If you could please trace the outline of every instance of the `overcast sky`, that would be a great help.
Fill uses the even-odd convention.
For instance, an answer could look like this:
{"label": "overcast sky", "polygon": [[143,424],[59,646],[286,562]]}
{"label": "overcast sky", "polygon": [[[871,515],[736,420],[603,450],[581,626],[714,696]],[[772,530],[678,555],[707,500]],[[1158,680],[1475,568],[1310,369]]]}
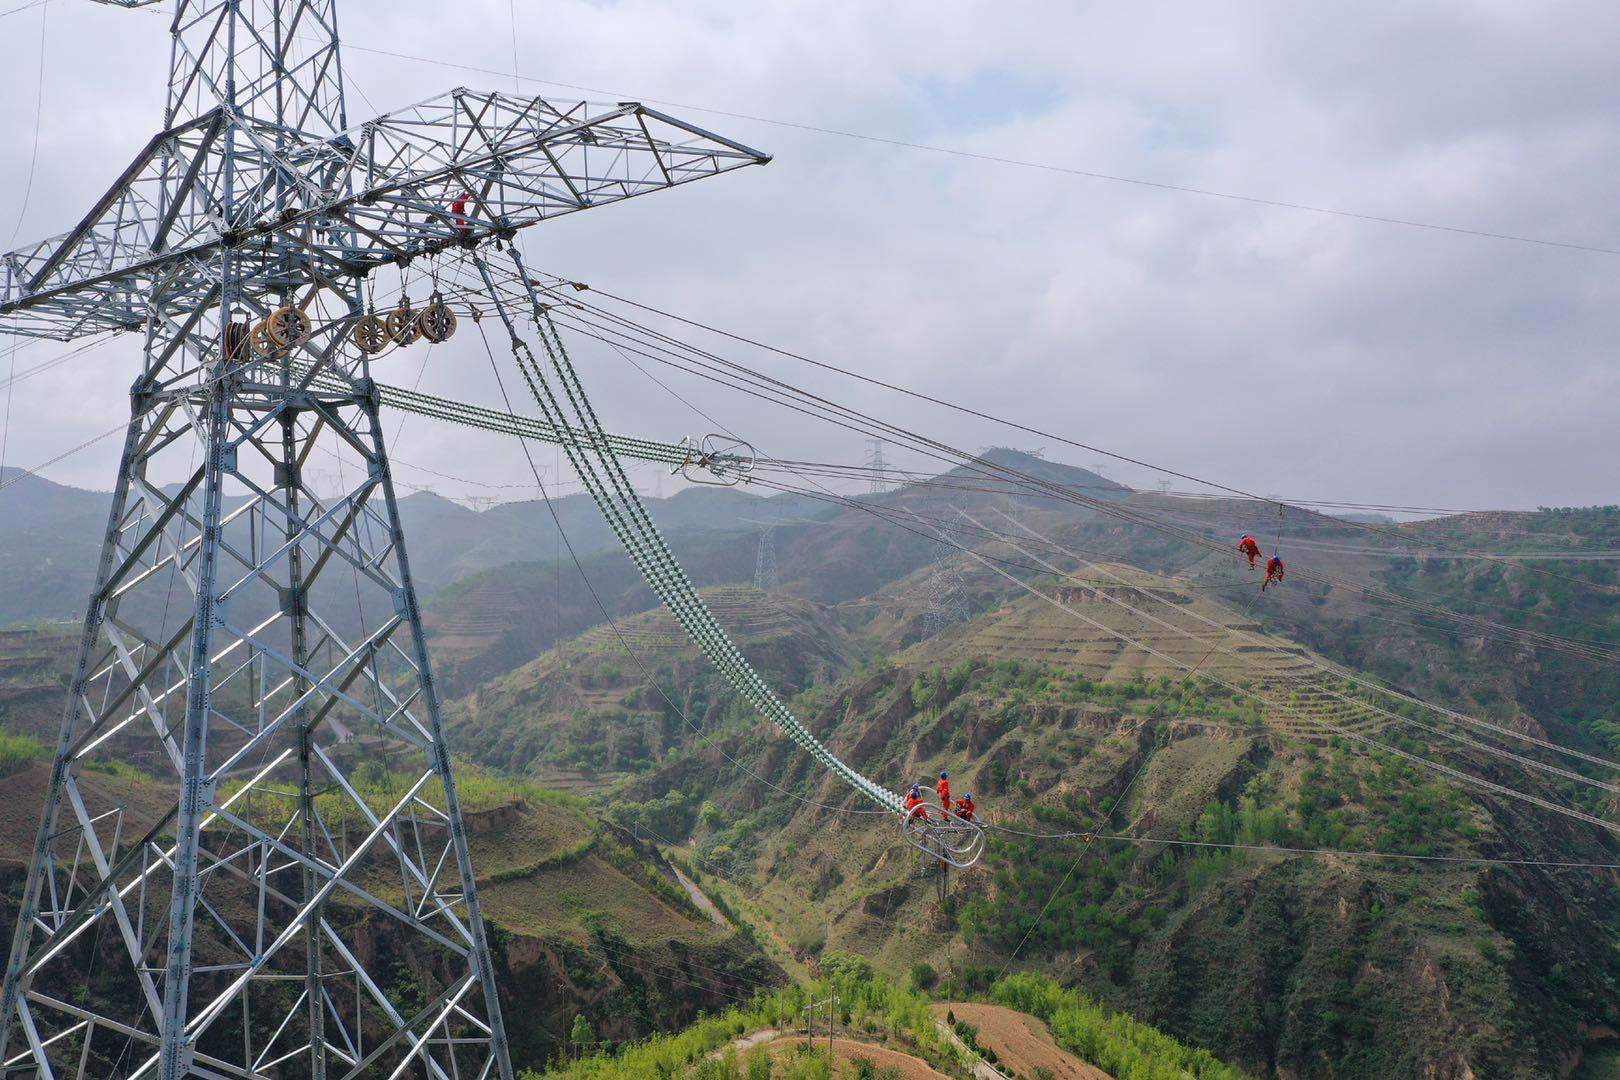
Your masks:
{"label": "overcast sky", "polygon": [[[1620,256],[1422,230],[946,156],[696,111],[693,105],[1254,197],[1619,249],[1620,8],[1613,4],[1430,3],[1406,5],[758,2],[614,3],[517,0],[517,67],[526,74],[689,107],[658,106],[776,155],[773,164],[538,226],[526,241],[535,264],[791,349],[1101,446],[1250,489],[1294,497],[1466,507],[1620,502],[1616,489]],[[67,229],[160,123],[167,19],[71,0],[0,18],[8,59],[0,68],[0,242],[18,225],[18,243]],[[378,55],[362,46],[511,72],[515,47],[507,2],[348,1],[342,9],[351,122],[457,86],[511,89],[512,79]],[[29,467],[102,431],[124,416],[137,353],[131,337],[16,386],[5,462]],[[773,455],[859,462],[860,440],[671,375],[671,387]],[[738,347],[727,354],[961,446],[1040,443]],[[579,357],[610,426],[673,439],[711,427],[613,356],[582,347]],[[489,485],[525,483],[515,449],[414,419],[405,424],[395,458]],[[487,361],[466,334],[427,363],[422,388],[494,404]],[[110,486],[116,438],[46,470],[62,483]],[[28,188],[41,23],[45,25],[44,103],[32,189]],[[455,495],[487,490],[401,467],[401,477]],[[378,377],[412,384],[422,355],[405,350]],[[1096,455],[1049,446],[1048,456],[1090,466]],[[1115,464],[1108,475],[1149,486],[1151,474]],[[568,100],[582,94],[528,82],[526,91]],[[18,352],[19,368],[51,355],[46,344]]]}

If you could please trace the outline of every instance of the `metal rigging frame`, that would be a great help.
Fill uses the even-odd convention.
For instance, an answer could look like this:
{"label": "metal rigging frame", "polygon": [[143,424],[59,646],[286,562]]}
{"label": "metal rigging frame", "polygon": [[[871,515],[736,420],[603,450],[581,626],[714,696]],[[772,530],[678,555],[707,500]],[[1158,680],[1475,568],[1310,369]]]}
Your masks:
{"label": "metal rigging frame", "polygon": [[[373,270],[504,236],[533,223],[769,160],[762,153],[636,103],[570,103],[461,89],[351,128],[346,118],[336,0],[176,0],[165,125],[73,230],[0,256],[0,332],[63,339],[101,332],[140,331],[145,345],[99,565],[0,997],[0,1059],[7,1074],[246,1077],[368,1074],[512,1078],[495,974],[379,417],[381,393],[349,331],[365,311],[362,283]],[[314,451],[358,463],[337,497],[321,498],[304,478]],[[237,330],[280,313],[295,332],[261,349]],[[114,781],[102,770],[132,765],[145,774]],[[375,775],[366,759],[409,770]],[[131,9],[157,0],[99,0]]]}

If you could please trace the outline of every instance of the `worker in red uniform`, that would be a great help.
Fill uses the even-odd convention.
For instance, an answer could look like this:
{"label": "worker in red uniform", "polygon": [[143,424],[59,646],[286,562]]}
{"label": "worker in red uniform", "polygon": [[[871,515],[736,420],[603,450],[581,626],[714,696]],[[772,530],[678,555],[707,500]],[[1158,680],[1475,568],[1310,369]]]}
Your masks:
{"label": "worker in red uniform", "polygon": [[466,215],[467,204],[471,199],[471,192],[462,191],[451,204],[452,219],[454,227],[457,232],[467,232],[469,225]]}
{"label": "worker in red uniform", "polygon": [[1261,549],[1255,539],[1250,535],[1246,533],[1241,538],[1237,545],[1240,553],[1247,556],[1249,567],[1253,569],[1261,553]]}
{"label": "worker in red uniform", "polygon": [[1262,585],[1262,593],[1273,582],[1282,582],[1284,575],[1284,564],[1279,555],[1274,554],[1268,561],[1266,565],[1266,575]]}
{"label": "worker in red uniform", "polygon": [[936,785],[936,792],[940,800],[942,808],[948,811],[951,809],[950,786],[947,772],[942,771],[939,775],[939,779]]}
{"label": "worker in red uniform", "polygon": [[926,821],[927,813],[920,785],[913,784],[904,801],[904,808],[908,819],[921,816]]}
{"label": "worker in red uniform", "polygon": [[956,800],[954,806],[954,812],[958,818],[971,823],[974,819],[975,805],[971,793],[964,793],[963,797]]}

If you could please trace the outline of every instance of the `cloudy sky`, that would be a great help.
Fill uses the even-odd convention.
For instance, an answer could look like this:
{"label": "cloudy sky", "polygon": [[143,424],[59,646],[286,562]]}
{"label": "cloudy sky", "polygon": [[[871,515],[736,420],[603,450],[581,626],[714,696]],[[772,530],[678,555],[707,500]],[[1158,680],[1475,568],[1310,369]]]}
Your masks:
{"label": "cloudy sky", "polygon": [[[516,41],[508,2],[347,1],[342,10],[351,121],[459,86],[511,89],[512,78],[384,55],[388,51],[602,89],[604,96],[525,81],[532,94],[643,99],[776,155],[772,165],[539,226],[526,241],[534,264],[787,348],[1107,448],[1257,491],[1306,498],[1460,507],[1616,503],[1620,256],[1400,226],[927,152],[704,111],[741,113],[1091,172],[1408,220],[1620,250],[1619,8],[1612,4],[1428,3],[1415,5],[866,3],[841,0],[665,3],[516,0]],[[0,236],[24,241],[66,229],[158,125],[167,57],[166,18],[69,0],[0,16],[8,60],[0,69]],[[134,341],[119,341],[15,386],[5,462],[29,467],[117,423],[136,364]],[[518,492],[526,477],[513,447],[409,420],[395,457],[460,479],[400,467],[402,478],[451,494]],[[1038,442],[786,361],[728,346],[727,355],[960,446]],[[671,388],[775,455],[859,462],[860,440],[670,374]],[[711,426],[611,354],[581,348],[580,358],[610,425],[673,439]],[[487,404],[497,400],[487,361],[468,340],[434,353],[421,386]],[[62,483],[108,487],[118,444],[111,439],[46,470]],[[414,383],[422,356],[406,350],[380,378]],[[44,101],[30,186],[42,26]],[[1150,485],[1152,474],[1115,463],[1109,476]],[[1096,455],[1050,446],[1048,455],[1090,466]],[[52,355],[45,344],[18,352],[19,369]]]}

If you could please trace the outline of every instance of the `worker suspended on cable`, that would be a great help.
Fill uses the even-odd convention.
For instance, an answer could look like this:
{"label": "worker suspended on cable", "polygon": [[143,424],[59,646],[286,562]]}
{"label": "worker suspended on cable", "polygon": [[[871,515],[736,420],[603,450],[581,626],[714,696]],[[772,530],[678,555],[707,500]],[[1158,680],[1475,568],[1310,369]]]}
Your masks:
{"label": "worker suspended on cable", "polygon": [[1284,575],[1284,563],[1279,554],[1274,554],[1268,561],[1266,565],[1266,575],[1261,588],[1262,593],[1273,582],[1282,582]]}
{"label": "worker suspended on cable", "polygon": [[954,806],[954,812],[958,818],[970,823],[974,821],[975,804],[971,793],[965,793],[962,797],[956,800]]}
{"label": "worker suspended on cable", "polygon": [[924,798],[920,784],[913,784],[908,792],[904,802],[904,808],[908,819],[919,817],[927,821],[927,810],[924,804]]}
{"label": "worker suspended on cable", "polygon": [[1241,538],[1237,546],[1240,553],[1247,556],[1250,569],[1254,568],[1257,560],[1261,554],[1261,549],[1252,535],[1245,533]]}
{"label": "worker suspended on cable", "polygon": [[947,772],[942,771],[939,775],[939,779],[935,789],[940,801],[942,808],[948,811],[951,809],[950,786]]}

